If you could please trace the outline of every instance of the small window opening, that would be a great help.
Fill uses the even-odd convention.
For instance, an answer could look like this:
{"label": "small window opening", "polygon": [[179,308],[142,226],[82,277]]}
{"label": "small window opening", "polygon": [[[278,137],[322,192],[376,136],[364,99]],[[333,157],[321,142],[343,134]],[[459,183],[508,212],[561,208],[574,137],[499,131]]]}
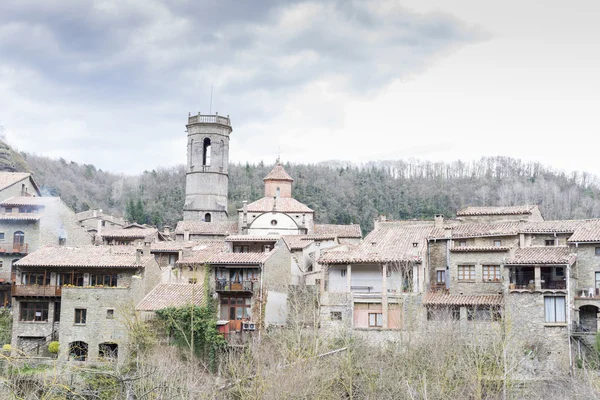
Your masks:
{"label": "small window opening", "polygon": [[548,239],[550,240],[545,240],[545,246],[555,246],[555,240],[553,239]]}
{"label": "small window opening", "polygon": [[332,320],[336,320],[341,321],[342,319],[342,312],[340,311],[332,311],[330,314],[331,321]]}
{"label": "small window opening", "polygon": [[211,141],[209,138],[205,138],[203,144],[203,165],[208,166],[210,165],[211,151]]}
{"label": "small window opening", "polygon": [[272,220],[271,223],[272,227],[273,226],[277,225],[277,220]]}
{"label": "small window opening", "polygon": [[341,276],[341,277],[345,277],[347,273],[347,270],[346,269],[342,269],[340,270]]}
{"label": "small window opening", "polygon": [[207,222],[211,222],[211,215],[210,213],[206,213],[204,217],[204,221]]}
{"label": "small window opening", "polygon": [[106,318],[109,319],[113,319],[114,317],[114,309],[108,309],[107,311]]}
{"label": "small window opening", "polygon": [[276,189],[276,197],[279,198],[280,196],[280,189],[278,186]]}

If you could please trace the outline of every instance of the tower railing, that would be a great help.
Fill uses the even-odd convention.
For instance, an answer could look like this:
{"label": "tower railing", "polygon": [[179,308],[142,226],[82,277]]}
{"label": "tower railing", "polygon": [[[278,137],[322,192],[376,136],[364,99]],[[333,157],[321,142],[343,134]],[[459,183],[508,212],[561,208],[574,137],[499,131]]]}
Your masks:
{"label": "tower railing", "polygon": [[221,124],[222,125],[231,126],[230,118],[228,117],[219,116],[218,114],[214,115],[204,115],[199,114],[195,115],[190,115],[188,118],[188,124],[201,123]]}

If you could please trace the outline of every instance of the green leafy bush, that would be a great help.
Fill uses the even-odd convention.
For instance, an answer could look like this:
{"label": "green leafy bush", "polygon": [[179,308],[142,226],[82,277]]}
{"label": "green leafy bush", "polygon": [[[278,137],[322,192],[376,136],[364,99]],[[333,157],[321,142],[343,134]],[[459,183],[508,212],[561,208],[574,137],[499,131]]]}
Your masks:
{"label": "green leafy bush", "polygon": [[59,350],[59,342],[57,341],[53,341],[48,344],[48,351],[52,354],[57,354]]}

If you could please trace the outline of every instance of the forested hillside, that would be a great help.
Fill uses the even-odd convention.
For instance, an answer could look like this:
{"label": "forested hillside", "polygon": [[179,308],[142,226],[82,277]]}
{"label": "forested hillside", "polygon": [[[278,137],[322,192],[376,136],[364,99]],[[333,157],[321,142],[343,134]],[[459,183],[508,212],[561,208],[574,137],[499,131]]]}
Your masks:
{"label": "forested hillside", "polygon": [[[458,209],[467,205],[494,205],[539,204],[547,219],[600,217],[600,186],[596,177],[583,173],[566,174],[541,165],[504,157],[495,157],[468,163],[458,161],[453,163],[418,161],[378,161],[359,166],[341,162],[329,162],[317,164],[286,164],[285,168],[295,180],[293,188],[294,197],[317,211],[317,221],[323,223],[360,223],[366,233],[372,229],[373,219],[382,213],[393,219],[429,218],[440,212],[451,217]],[[25,154],[25,158],[37,181],[47,194],[61,196],[76,212],[92,208],[100,208],[107,212],[156,225],[174,225],[181,218],[185,192],[185,166],[166,168],[160,167],[137,176],[128,176],[106,172],[89,165]],[[232,216],[245,199],[251,201],[263,196],[263,179],[273,166],[261,164],[230,164],[229,212]],[[142,210],[133,208],[135,216],[131,213],[133,204],[141,205]]]}

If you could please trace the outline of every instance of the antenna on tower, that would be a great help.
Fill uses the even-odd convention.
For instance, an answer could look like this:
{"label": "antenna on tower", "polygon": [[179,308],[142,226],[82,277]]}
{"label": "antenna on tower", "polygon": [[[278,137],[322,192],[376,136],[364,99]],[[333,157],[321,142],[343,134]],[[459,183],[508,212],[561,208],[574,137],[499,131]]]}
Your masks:
{"label": "antenna on tower", "polygon": [[211,91],[210,100],[209,115],[213,114],[212,113],[212,104],[213,92],[213,88],[214,84],[211,84]]}

